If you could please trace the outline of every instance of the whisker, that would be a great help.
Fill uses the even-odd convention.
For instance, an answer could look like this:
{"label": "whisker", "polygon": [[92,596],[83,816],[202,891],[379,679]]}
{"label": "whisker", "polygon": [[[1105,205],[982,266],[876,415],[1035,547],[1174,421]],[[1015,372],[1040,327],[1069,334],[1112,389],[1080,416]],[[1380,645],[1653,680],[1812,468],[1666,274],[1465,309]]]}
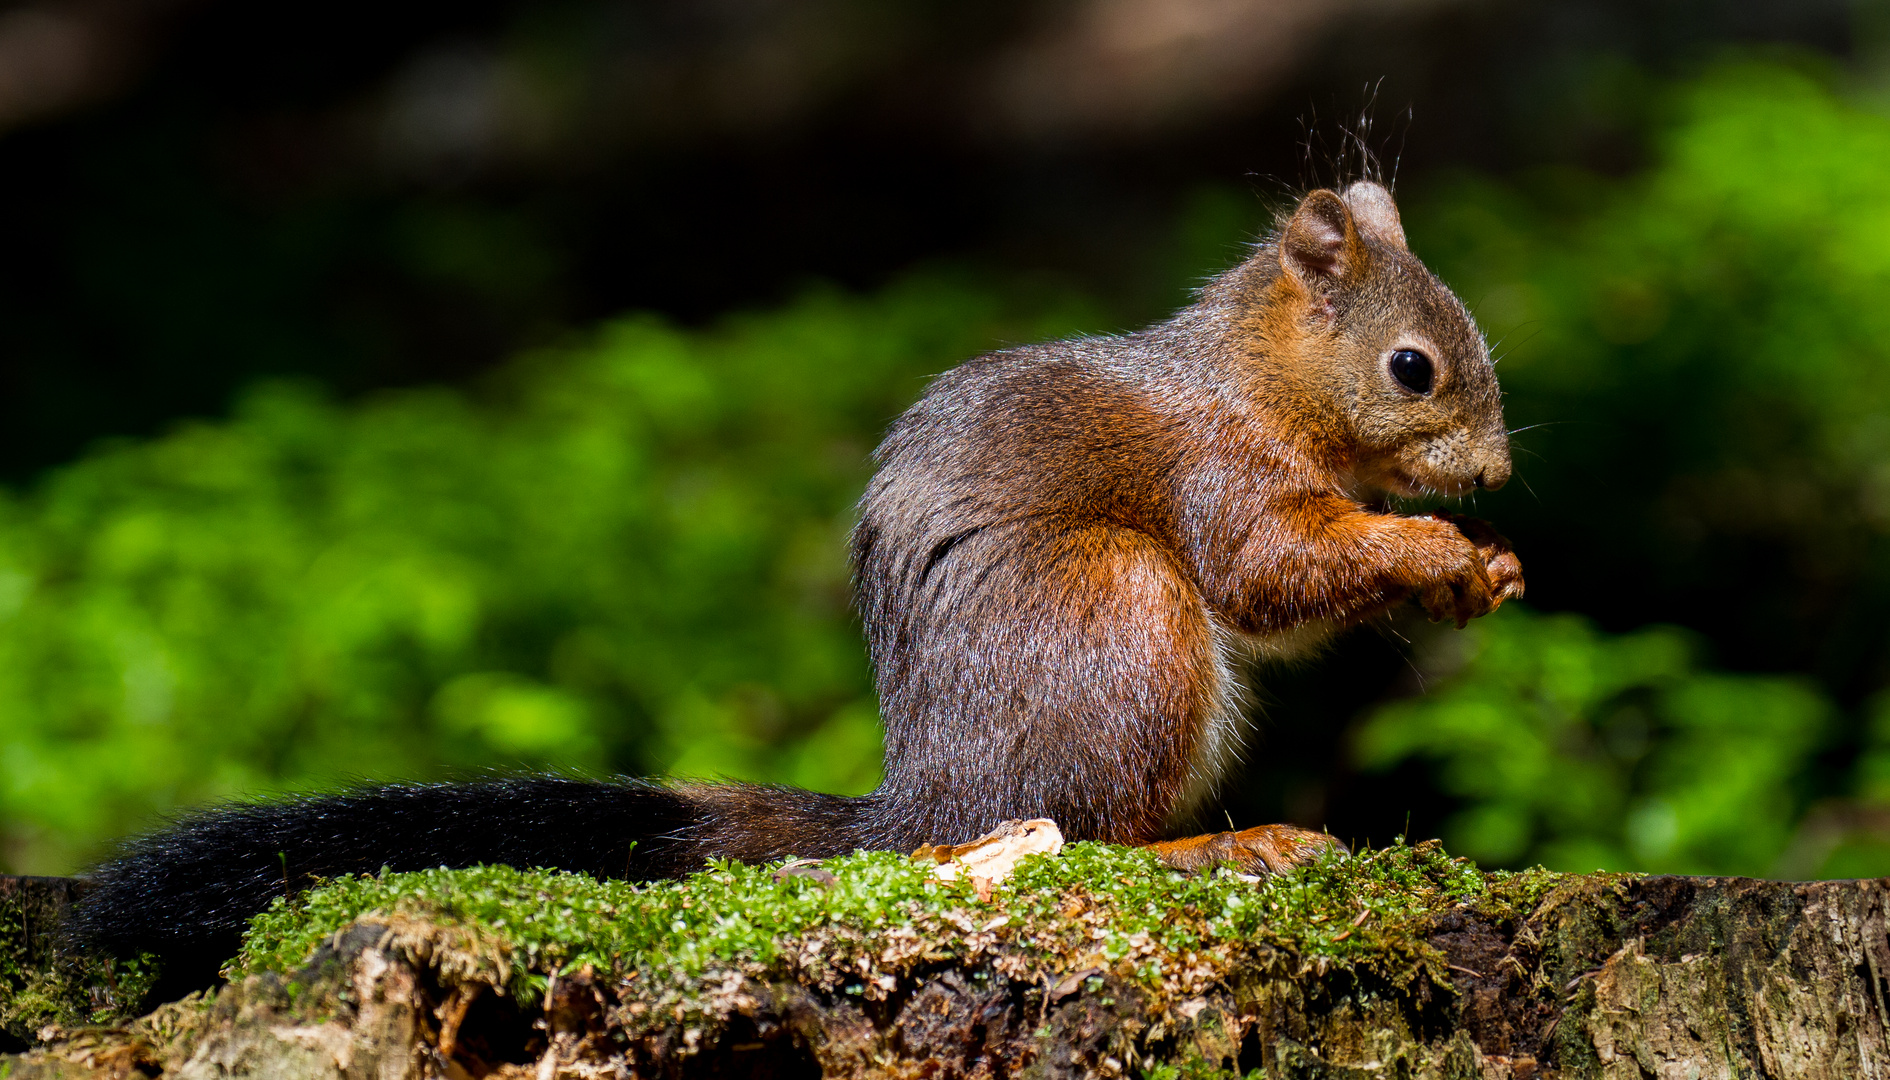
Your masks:
{"label": "whisker", "polygon": [[1418,693],[1422,695],[1428,692],[1424,673],[1409,655],[1405,654],[1402,658],[1413,673],[1418,686]]}
{"label": "whisker", "polygon": [[[1498,338],[1496,342],[1488,347],[1491,354],[1491,362],[1493,366],[1507,356],[1499,352],[1503,344],[1509,339],[1510,335],[1530,326],[1534,323],[1540,323],[1540,320],[1532,320],[1519,325]],[[1535,325],[1532,333],[1516,344],[1520,345],[1526,344],[1545,330],[1545,326]]]}
{"label": "whisker", "polygon": [[1370,624],[1381,638],[1389,637],[1394,638],[1406,645],[1412,644],[1411,639],[1404,635],[1398,630],[1390,613],[1386,612],[1373,619]]}
{"label": "whisker", "polygon": [[[1546,324],[1539,320],[1531,320],[1534,324],[1532,331],[1529,335],[1518,342],[1518,345],[1526,344],[1546,331]],[[1519,331],[1525,327],[1530,326],[1530,323],[1525,323],[1515,328],[1512,332]]]}
{"label": "whisker", "polygon": [[1414,120],[1414,106],[1407,105],[1405,126],[1400,135],[1398,149],[1394,159],[1390,186],[1390,190],[1395,191],[1406,140]]}

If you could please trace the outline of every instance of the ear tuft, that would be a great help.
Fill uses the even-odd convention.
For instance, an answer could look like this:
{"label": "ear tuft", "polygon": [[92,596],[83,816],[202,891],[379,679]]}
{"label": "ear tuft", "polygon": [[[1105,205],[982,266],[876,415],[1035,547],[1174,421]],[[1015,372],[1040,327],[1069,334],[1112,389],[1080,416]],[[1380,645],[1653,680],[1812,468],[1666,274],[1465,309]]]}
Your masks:
{"label": "ear tuft", "polygon": [[1322,189],[1309,193],[1300,203],[1282,233],[1280,256],[1283,268],[1309,284],[1324,278],[1338,277],[1346,273],[1349,235],[1353,232],[1350,211],[1340,197],[1331,191]]}
{"label": "ear tuft", "polygon": [[1385,188],[1371,181],[1359,181],[1347,187],[1342,198],[1352,215],[1359,231],[1379,242],[1401,250],[1409,250],[1398,211],[1390,194]]}

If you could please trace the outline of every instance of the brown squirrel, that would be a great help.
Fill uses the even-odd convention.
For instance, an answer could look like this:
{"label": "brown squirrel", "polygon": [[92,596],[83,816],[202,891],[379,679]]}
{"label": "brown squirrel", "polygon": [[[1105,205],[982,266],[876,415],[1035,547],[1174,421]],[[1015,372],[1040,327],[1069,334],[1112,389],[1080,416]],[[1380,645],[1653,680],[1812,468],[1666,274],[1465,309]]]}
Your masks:
{"label": "brown squirrel", "polygon": [[1269,239],[1170,321],[1127,336],[1083,338],[993,352],[940,376],[885,437],[851,542],[857,594],[886,728],[884,783],[857,799],[754,785],[526,778],[459,784],[379,786],[328,797],[214,808],[137,842],[93,873],[98,886],[77,917],[80,936],[111,950],[160,952],[178,985],[205,978],[232,953],[247,918],[280,894],[317,878],[380,870],[507,863],[642,879],[682,874],[715,857],[759,861],[968,840],[1006,819],[1052,818],[1070,839],[1148,845],[1171,866],[1281,870],[1336,844],[1326,835],[1282,824],[1176,840],[1169,833],[1217,784],[1240,748],[1238,665],[1243,648],[1288,655],[1414,596],[1433,617],[1464,623],[1523,591],[1519,561],[1489,525],[1441,512],[1407,517],[1388,511],[1383,497],[1500,488],[1511,471],[1498,387],[1486,345],[1462,303],[1409,252],[1392,197],[1375,182],[1307,194]]}

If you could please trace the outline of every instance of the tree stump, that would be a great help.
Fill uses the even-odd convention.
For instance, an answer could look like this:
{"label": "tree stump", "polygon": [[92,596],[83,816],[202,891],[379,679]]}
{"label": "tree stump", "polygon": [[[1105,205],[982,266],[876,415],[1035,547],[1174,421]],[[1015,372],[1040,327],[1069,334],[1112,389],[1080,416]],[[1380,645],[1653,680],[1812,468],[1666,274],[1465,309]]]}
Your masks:
{"label": "tree stump", "polygon": [[[930,1076],[1230,1076],[1264,1067],[1269,1080],[1325,1078],[1843,1078],[1890,1076],[1888,880],[1783,883],[1734,878],[1555,876],[1519,910],[1445,892],[1347,960],[1282,940],[1344,942],[1354,930],[1315,906],[1296,908],[1324,936],[1287,939],[1247,933],[1198,958],[1197,979],[1157,945],[1072,969],[1049,968],[1043,943],[1065,928],[982,922],[977,896],[945,896],[937,923],[922,914],[860,931],[872,948],[905,931],[952,939],[936,952],[919,943],[897,963],[823,982],[803,960],[846,936],[845,926],[779,943],[781,960],[702,967],[685,1001],[660,969],[547,971],[537,984],[520,974],[532,961],[484,930],[380,907],[344,923],[298,969],[250,974],[209,993],[94,1026],[67,1023],[29,1034],[46,1040],[0,1061],[5,1077],[259,1077]],[[30,918],[0,915],[8,968],[0,993],[18,997],[34,963],[64,965],[66,992],[97,996],[111,970],[60,953],[45,920],[71,901],[70,884],[0,878],[0,896]],[[1403,850],[1399,873],[1443,864],[1423,847]],[[1052,920],[1087,908],[1066,884]],[[800,880],[778,888],[833,888]],[[1055,940],[1083,941],[1102,926]]]}

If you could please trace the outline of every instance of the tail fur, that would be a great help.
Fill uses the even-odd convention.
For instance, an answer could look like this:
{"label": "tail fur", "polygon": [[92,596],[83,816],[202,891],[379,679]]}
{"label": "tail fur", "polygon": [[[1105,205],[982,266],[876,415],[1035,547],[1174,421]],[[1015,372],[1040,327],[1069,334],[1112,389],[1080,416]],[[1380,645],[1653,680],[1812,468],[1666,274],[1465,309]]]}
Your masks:
{"label": "tail fur", "polygon": [[71,932],[81,945],[117,955],[155,952],[163,965],[160,992],[174,996],[215,982],[218,969],[235,954],[249,919],[279,897],[323,879],[353,874],[490,864],[554,868],[608,878],[647,880],[682,875],[719,856],[757,861],[793,855],[828,857],[871,845],[862,826],[870,801],[779,788],[738,785],[665,786],[633,779],[595,783],[551,776],[451,784],[363,787],[344,794],[213,808],[124,846],[117,857],[92,871],[93,889],[75,910]]}

